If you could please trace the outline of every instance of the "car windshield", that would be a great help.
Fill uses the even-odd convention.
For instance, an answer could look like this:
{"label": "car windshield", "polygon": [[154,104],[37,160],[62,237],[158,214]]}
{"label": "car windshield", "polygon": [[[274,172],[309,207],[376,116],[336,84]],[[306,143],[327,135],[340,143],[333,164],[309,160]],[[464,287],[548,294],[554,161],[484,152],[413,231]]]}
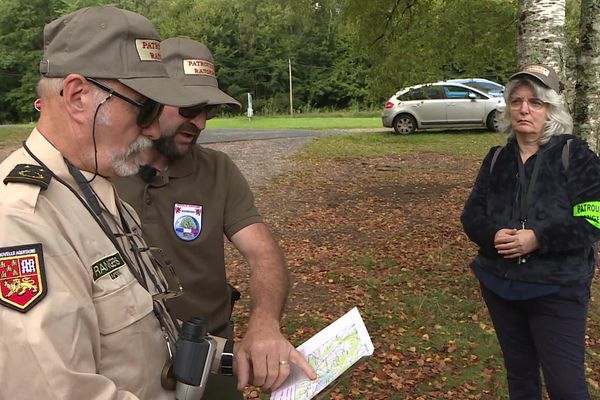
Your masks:
{"label": "car windshield", "polygon": [[493,84],[495,83],[482,82],[478,82],[472,81],[474,82],[466,82],[465,84],[474,88],[484,91],[488,93],[491,92],[503,92],[503,88],[499,85]]}

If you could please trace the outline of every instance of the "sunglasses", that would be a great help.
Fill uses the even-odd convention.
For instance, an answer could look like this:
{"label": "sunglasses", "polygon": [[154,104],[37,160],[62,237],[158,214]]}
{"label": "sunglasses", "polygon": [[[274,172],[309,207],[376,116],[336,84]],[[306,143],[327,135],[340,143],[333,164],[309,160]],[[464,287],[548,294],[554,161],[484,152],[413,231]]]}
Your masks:
{"label": "sunglasses", "polygon": [[164,105],[153,100],[149,99],[143,103],[140,103],[124,95],[92,78],[86,77],[86,80],[92,83],[108,93],[117,97],[139,108],[139,113],[137,117],[137,125],[142,128],[147,128],[159,117],[164,107]]}
{"label": "sunglasses", "polygon": [[206,113],[206,119],[208,120],[216,116],[219,110],[219,105],[211,105],[204,104],[190,107],[179,107],[179,113],[182,117],[192,119],[204,112]]}

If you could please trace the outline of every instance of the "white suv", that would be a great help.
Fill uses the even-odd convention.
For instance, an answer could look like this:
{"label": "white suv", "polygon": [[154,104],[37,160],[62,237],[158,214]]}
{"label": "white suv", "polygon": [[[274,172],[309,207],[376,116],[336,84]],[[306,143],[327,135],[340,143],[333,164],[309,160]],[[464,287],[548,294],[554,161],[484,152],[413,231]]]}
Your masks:
{"label": "white suv", "polygon": [[487,128],[493,131],[497,130],[496,114],[506,106],[503,97],[494,97],[486,93],[465,85],[457,83],[440,82],[436,83],[417,85],[402,89],[389,99],[384,108],[382,116],[383,127],[393,127],[397,134],[409,134],[418,129],[436,128],[473,127]]}

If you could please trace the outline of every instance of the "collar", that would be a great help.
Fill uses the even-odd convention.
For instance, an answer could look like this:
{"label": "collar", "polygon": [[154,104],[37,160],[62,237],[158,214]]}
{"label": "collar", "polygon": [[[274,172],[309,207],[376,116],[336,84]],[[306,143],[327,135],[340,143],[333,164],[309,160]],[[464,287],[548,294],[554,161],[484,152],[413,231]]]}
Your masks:
{"label": "collar", "polygon": [[[39,132],[35,127],[26,141],[27,146],[33,153],[37,157],[44,163],[46,167],[76,190],[77,192],[81,194],[78,186],[74,179],[69,172],[67,166],[61,153]],[[108,209],[111,214],[118,215],[117,204],[117,197],[112,183],[107,179],[99,175],[91,182],[92,188]],[[83,175],[89,180],[93,177],[93,173],[82,171]]]}
{"label": "collar", "polygon": [[[140,176],[147,173],[153,173],[152,177],[146,179],[142,176],[142,179],[150,185],[154,187],[158,187],[165,186],[171,178],[180,178],[192,175],[194,173],[196,157],[192,148],[182,158],[172,161],[164,173],[160,174],[156,174],[156,170],[154,168],[147,166],[142,167],[138,173]],[[147,171],[148,167],[154,169],[154,171]]]}
{"label": "collar", "polygon": [[[552,136],[548,142],[540,147],[540,150],[547,152],[548,150],[557,146],[561,146],[569,139],[575,136],[568,134],[560,134]],[[516,148],[518,145],[516,139],[512,138],[507,141],[507,146]]]}

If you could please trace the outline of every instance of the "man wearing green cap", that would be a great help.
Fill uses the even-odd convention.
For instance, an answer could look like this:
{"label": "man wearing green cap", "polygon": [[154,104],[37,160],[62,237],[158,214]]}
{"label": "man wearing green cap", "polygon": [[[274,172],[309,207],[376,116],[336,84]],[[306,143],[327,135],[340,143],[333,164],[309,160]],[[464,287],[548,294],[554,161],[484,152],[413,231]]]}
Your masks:
{"label": "man wearing green cap", "polygon": [[161,45],[163,59],[169,74],[185,87],[201,96],[202,100],[192,107],[166,107],[160,118],[161,137],[150,152],[148,165],[143,167],[138,175],[121,179],[116,183],[120,195],[133,206],[140,215],[144,236],[149,243],[164,250],[163,259],[175,268],[184,288],[184,294],[168,303],[179,318],[185,320],[197,315],[209,320],[209,329],[213,334],[232,338],[233,334],[229,320],[231,312],[231,299],[226,277],[224,257],[224,234],[246,258],[251,269],[250,286],[252,306],[248,329],[242,341],[236,345],[235,355],[238,372],[237,389],[235,380],[211,376],[205,394],[206,399],[241,399],[240,391],[248,383],[269,390],[277,389],[290,372],[290,362],[300,366],[309,377],[316,378],[315,373],[306,361],[281,334],[279,322],[287,294],[289,281],[282,253],[255,207],[253,195],[246,180],[230,158],[224,153],[194,145],[207,120],[215,116],[220,105],[241,106],[238,102],[218,88],[212,55],[206,46],[190,39],[177,37],[164,40]]}
{"label": "man wearing green cap", "polygon": [[[158,118],[165,103],[181,107],[197,104],[198,98],[169,77],[160,59],[160,37],[150,21],[135,13],[108,6],[85,8],[49,23],[44,30],[44,54],[40,66],[41,78],[37,88],[43,104],[38,124],[24,144],[0,165],[0,338],[1,398],[27,399],[172,399],[176,396],[167,384],[161,384],[161,373],[167,362],[177,334],[177,322],[166,309],[164,301],[170,294],[164,277],[147,251],[148,247],[141,238],[136,213],[119,199],[110,181],[116,177],[134,173],[139,169],[141,151],[159,136]],[[221,340],[216,351],[220,355],[225,343]]]}

